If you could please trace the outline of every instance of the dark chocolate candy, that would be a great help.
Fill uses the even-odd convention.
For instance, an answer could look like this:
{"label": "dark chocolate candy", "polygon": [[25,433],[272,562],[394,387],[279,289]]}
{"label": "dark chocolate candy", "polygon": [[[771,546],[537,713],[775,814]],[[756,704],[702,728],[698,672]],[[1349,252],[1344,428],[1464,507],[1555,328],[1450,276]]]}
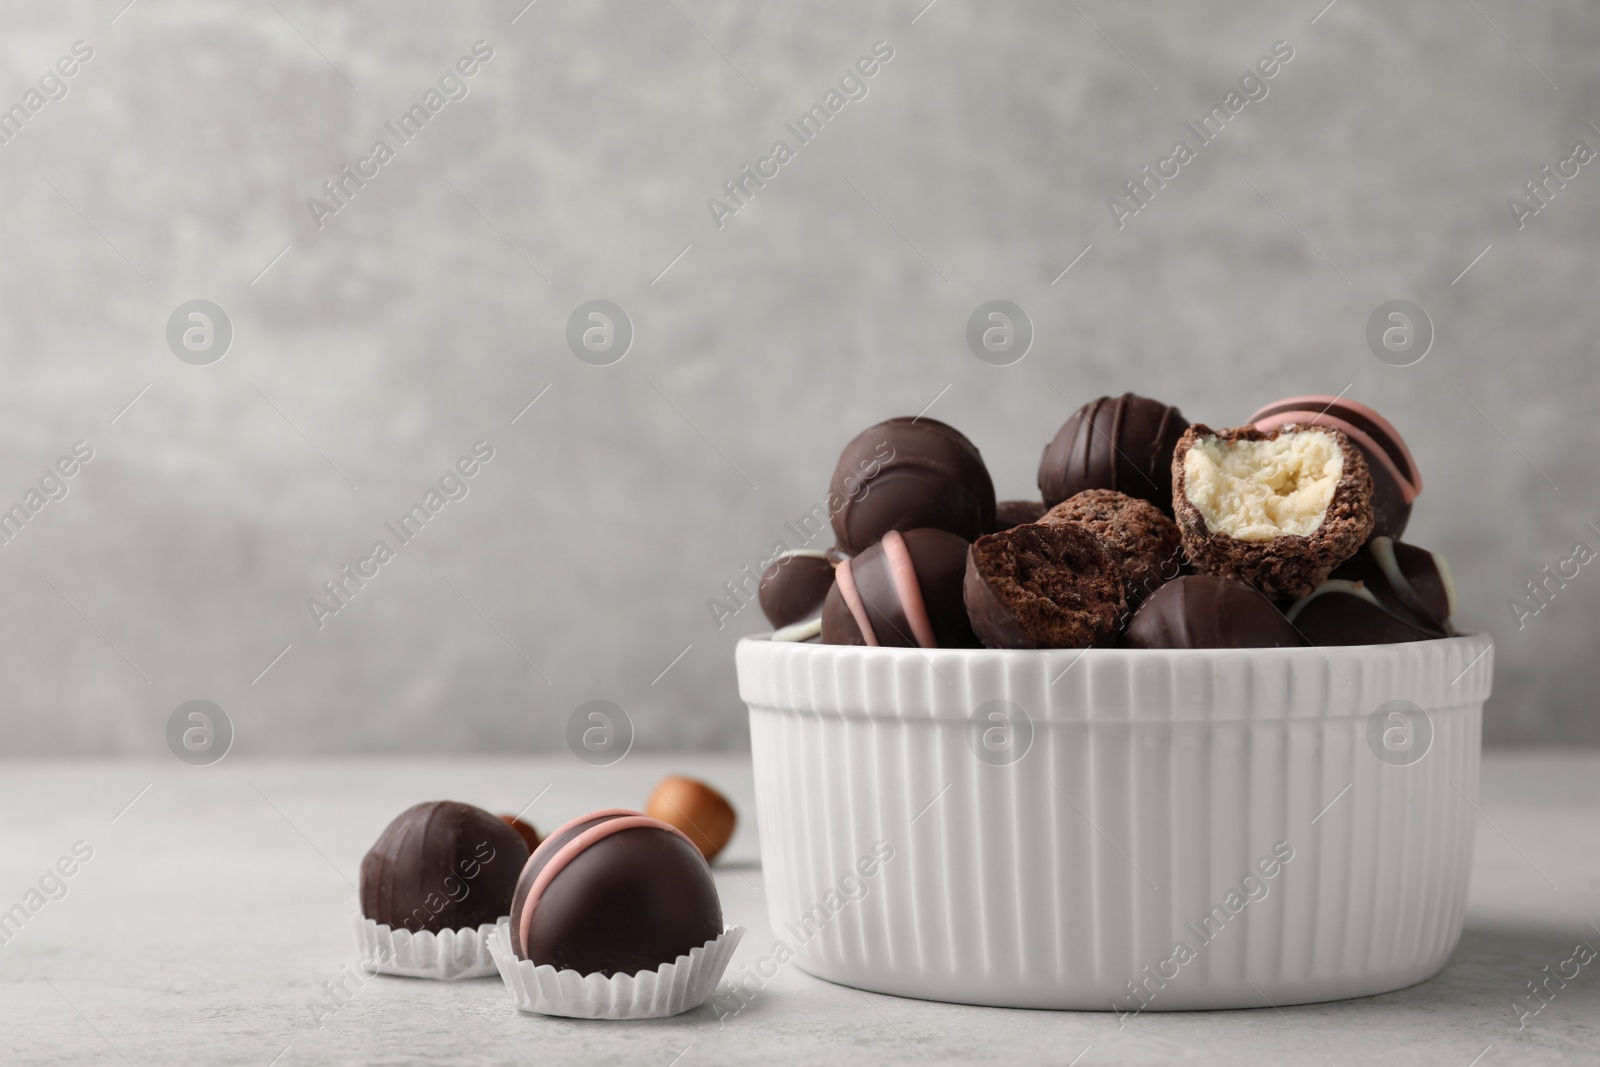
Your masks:
{"label": "dark chocolate candy", "polygon": [[1130,607],[1135,606],[1164,582],[1179,575],[1183,562],[1180,531],[1174,521],[1148,501],[1107,489],[1093,489],[1077,494],[1052,508],[1041,520],[1046,523],[1073,522],[1087,529],[1099,539],[1123,574]]}
{"label": "dark chocolate candy", "polygon": [[817,616],[834,580],[834,562],[822,551],[798,550],[783,554],[762,574],[758,590],[758,600],[765,615],[775,628],[782,628]]}
{"label": "dark chocolate candy", "polygon": [[996,504],[992,480],[976,447],[962,434],[942,422],[927,418],[900,417],[872,426],[855,437],[843,450],[830,483],[830,506],[837,545],[852,555],[859,554],[892,529],[936,528],[948,531],[969,540],[989,531],[995,520]]}
{"label": "dark chocolate candy", "polygon": [[995,520],[989,532],[998,532],[1022,524],[1038,522],[1043,517],[1047,510],[1043,502],[1035,500],[1004,500],[997,504]]}
{"label": "dark chocolate candy", "polygon": [[473,806],[447,800],[417,804],[394,819],[363,858],[360,871],[361,914],[377,923],[414,932],[470,928],[493,923],[508,912],[516,879],[530,853],[520,833],[495,815]]}
{"label": "dark chocolate candy", "polygon": [[583,816],[555,830],[529,859],[517,882],[511,906],[511,938],[517,958],[585,975],[598,973],[607,976],[653,971],[723,934],[722,913],[712,873],[698,848],[677,828],[634,811],[610,809]]}
{"label": "dark chocolate candy", "polygon": [[1240,581],[1212,575],[1188,575],[1169,580],[1148,597],[1134,615],[1124,636],[1127,646],[1145,649],[1294,647],[1303,643],[1292,625],[1271,601]]}
{"label": "dark chocolate candy", "polygon": [[887,532],[883,539],[838,567],[822,613],[822,643],[934,648],[975,647],[978,643],[968,619],[962,593],[968,542],[955,534],[934,528]]}
{"label": "dark chocolate candy", "polygon": [[[1185,554],[1198,571],[1242,580],[1270,599],[1289,601],[1306,595],[1366,542],[1372,529],[1371,480],[1362,452],[1337,428],[1287,424],[1265,432],[1249,427],[1217,431],[1200,423],[1189,427],[1175,450],[1172,462],[1175,511]],[[1311,516],[1294,511],[1295,502],[1308,503],[1308,487],[1326,475],[1321,469],[1285,469],[1292,456],[1262,455],[1263,466],[1229,474],[1211,459],[1216,456],[1226,462],[1256,443],[1272,442],[1304,434],[1331,436],[1342,461],[1323,510]],[[1298,532],[1291,522],[1303,520],[1315,525]],[[1207,510],[1223,528],[1214,529],[1207,518]],[[1316,453],[1308,452],[1299,462],[1313,463]],[[1245,524],[1231,533],[1225,524],[1231,522]]]}
{"label": "dark chocolate candy", "polygon": [[1330,426],[1343,432],[1363,451],[1373,482],[1374,536],[1400,537],[1406,527],[1415,498],[1422,492],[1422,479],[1414,459],[1399,432],[1376,411],[1357,402],[1334,396],[1301,396],[1281,400],[1264,407],[1251,416],[1250,422],[1263,432],[1289,423]]}
{"label": "dark chocolate candy", "polygon": [[1289,609],[1288,618],[1310,644],[1320,646],[1381,644],[1428,640],[1445,636],[1441,631],[1419,625],[1385,608],[1376,596],[1361,583],[1331,578]]}
{"label": "dark chocolate candy", "polygon": [[980,538],[969,550],[963,595],[973,629],[985,646],[993,648],[1084,648],[1107,644],[1114,638],[1126,609],[1124,577],[1098,538],[1079,525],[1064,523],[1028,524]]}
{"label": "dark chocolate candy", "polygon": [[1102,397],[1083,406],[1068,419],[1044,450],[1038,472],[1038,482],[1044,502],[1051,507],[1087,489],[1110,489],[1149,501],[1170,515],[1172,507],[1172,459],[1174,446],[1190,424],[1176,407],[1127,392],[1119,397]]}

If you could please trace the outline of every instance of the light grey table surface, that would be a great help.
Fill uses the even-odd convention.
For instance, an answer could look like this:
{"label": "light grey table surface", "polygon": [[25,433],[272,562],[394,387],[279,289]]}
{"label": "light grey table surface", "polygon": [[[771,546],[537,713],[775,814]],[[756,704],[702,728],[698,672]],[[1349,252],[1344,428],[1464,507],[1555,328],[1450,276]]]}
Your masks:
{"label": "light grey table surface", "polygon": [[685,1067],[726,1063],[1249,1064],[1413,1064],[1594,1063],[1600,1060],[1600,960],[1588,965],[1522,1026],[1514,1006],[1527,1005],[1525,984],[1568,959],[1579,941],[1600,948],[1600,752],[1486,754],[1470,906],[1461,942],[1443,973],[1420,986],[1374,998],[1276,1010],[1143,1014],[1120,1028],[1114,1015],[986,1009],[862,994],[786,967],[742,1013],[724,1022],[708,1007],[665,1021],[599,1024],[518,1014],[498,977],[456,984],[381,977],[365,982],[318,1028],[309,1004],[355,960],[352,921],[360,857],[389,818],[417,799],[453,797],[505,812],[524,807],[543,830],[594,807],[640,805],[656,778],[673,771],[695,774],[725,787],[745,818],[716,877],[728,920],[749,928],[730,972],[770,951],[774,938],[765,913],[749,761],[739,757],[629,757],[613,768],[591,769],[568,757],[501,761],[224,763],[208,768],[132,763],[0,765],[0,910],[20,901],[75,844],[90,857],[0,950],[0,1059],[6,1064],[538,1064],[593,1062]]}

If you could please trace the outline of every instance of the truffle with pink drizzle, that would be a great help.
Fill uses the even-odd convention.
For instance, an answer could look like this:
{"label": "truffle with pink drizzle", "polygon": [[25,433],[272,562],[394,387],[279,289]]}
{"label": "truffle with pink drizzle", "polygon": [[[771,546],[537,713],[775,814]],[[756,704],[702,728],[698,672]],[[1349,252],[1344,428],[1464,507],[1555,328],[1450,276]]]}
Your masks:
{"label": "truffle with pink drizzle", "polygon": [[890,531],[855,558],[840,563],[822,610],[822,642],[829,644],[933,648],[978,647],[962,597],[968,542],[958,535],[931,527],[903,531]]}
{"label": "truffle with pink drizzle", "polygon": [[511,909],[511,942],[517,958],[560,969],[607,976],[653,971],[721,936],[724,929],[720,903],[708,864],[689,838],[669,824],[626,809],[607,809],[576,818],[555,830],[530,857],[517,882]]}

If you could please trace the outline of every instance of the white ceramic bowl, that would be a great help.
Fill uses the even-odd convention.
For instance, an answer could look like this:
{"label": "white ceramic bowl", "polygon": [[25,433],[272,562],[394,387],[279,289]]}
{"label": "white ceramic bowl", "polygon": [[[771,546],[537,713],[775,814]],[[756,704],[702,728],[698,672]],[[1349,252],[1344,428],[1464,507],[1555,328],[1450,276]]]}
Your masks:
{"label": "white ceramic bowl", "polygon": [[1492,642],[1469,636],[1414,643],[1317,649],[1016,651],[871,648],[742,640],[737,649],[739,687],[750,713],[763,868],[773,929],[808,973],[861,988],[919,998],[1019,1007],[1128,1011],[1259,1006],[1371,995],[1422,981],[1440,970],[1459,937],[1469,879],[1483,704],[1492,684]]}

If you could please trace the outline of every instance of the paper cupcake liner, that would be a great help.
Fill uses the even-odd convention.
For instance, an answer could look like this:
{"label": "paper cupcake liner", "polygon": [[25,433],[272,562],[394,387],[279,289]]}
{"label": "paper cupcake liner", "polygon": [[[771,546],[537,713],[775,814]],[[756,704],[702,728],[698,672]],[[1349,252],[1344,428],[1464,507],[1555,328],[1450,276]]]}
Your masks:
{"label": "paper cupcake liner", "polygon": [[356,919],[356,936],[362,960],[372,971],[390,975],[448,980],[485,977],[496,973],[496,965],[490,954],[487,943],[495,929],[494,925],[484,924],[475,928],[447,929],[436,933],[429,931],[413,932],[388,926],[358,915]]}
{"label": "paper cupcake liner", "polygon": [[488,938],[488,949],[519,1011],[586,1019],[634,1019],[671,1017],[699,1006],[709,998],[728,965],[745,928],[730,926],[718,937],[654,971],[642,971],[633,975],[586,975],[518,959],[511,945],[509,920],[502,920]]}

